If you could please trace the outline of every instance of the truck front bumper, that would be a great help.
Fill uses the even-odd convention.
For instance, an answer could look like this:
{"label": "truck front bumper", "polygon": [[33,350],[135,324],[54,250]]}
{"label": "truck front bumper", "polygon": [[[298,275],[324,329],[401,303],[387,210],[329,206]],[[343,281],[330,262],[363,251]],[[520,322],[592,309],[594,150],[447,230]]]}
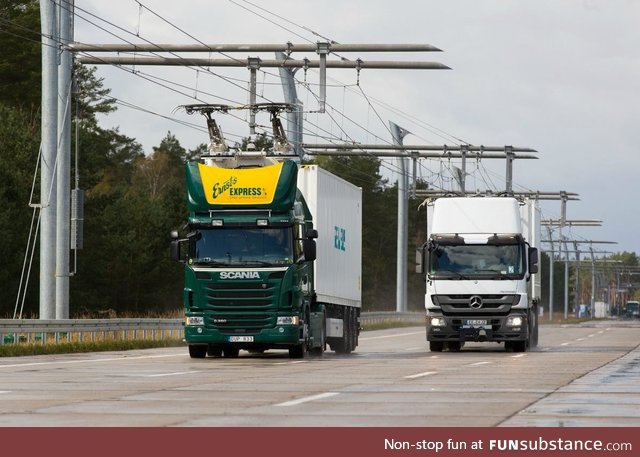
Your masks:
{"label": "truck front bumper", "polygon": [[232,345],[241,349],[247,349],[288,348],[300,342],[301,331],[299,326],[291,325],[283,325],[272,328],[249,332],[235,333],[223,332],[217,329],[203,326],[185,326],[185,341],[189,344],[203,344],[221,346],[228,345]]}
{"label": "truck front bumper", "polygon": [[468,317],[456,316],[445,316],[441,314],[429,313],[427,317],[426,336],[427,341],[440,342],[461,342],[470,341],[481,342],[485,341],[498,342],[527,340],[529,336],[529,327],[526,315],[518,313],[505,316],[493,316],[489,315]]}

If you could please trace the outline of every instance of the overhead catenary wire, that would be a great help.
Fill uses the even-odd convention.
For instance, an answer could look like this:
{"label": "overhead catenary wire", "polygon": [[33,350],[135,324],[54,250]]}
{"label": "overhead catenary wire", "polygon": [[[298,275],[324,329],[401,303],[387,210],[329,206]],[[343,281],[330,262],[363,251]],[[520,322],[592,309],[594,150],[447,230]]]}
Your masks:
{"label": "overhead catenary wire", "polygon": [[[333,116],[329,116],[329,118],[334,125],[341,129],[342,135],[348,135],[348,133],[344,130],[343,123],[339,123]],[[358,122],[354,121],[339,110],[334,108],[334,111],[343,115],[343,122],[345,118],[348,119],[355,125],[368,130],[366,127],[362,127]],[[372,101],[368,98],[362,87],[359,87],[362,96],[366,99],[368,104],[372,106]],[[194,36],[192,34],[186,33],[190,38],[195,40],[202,44],[202,41],[198,39]],[[383,141],[387,141],[381,138],[376,135],[377,138]],[[310,87],[307,84],[306,89],[310,91]],[[172,24],[171,22],[163,18],[167,23]],[[143,5],[139,2],[135,2],[141,5],[148,9],[147,7]],[[179,30],[185,31],[174,25],[173,25]],[[154,12],[158,17],[162,17],[161,16]],[[301,27],[304,29],[308,31],[308,28]],[[383,125],[387,128],[385,123],[383,121]],[[378,114],[377,114],[378,118],[382,117]],[[347,87],[345,84],[341,87]],[[318,97],[314,94],[313,94],[316,98]],[[451,137],[458,138],[451,135]],[[348,138],[352,138],[349,135]]]}

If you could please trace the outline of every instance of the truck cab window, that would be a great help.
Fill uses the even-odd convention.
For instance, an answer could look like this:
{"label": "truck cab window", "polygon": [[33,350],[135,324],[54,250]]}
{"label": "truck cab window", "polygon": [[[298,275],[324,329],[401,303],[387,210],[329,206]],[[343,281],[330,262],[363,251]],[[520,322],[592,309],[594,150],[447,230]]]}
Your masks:
{"label": "truck cab window", "polygon": [[291,227],[267,228],[243,228],[212,228],[199,231],[200,236],[193,237],[190,244],[191,262],[196,265],[208,265],[215,264],[230,265],[248,265],[255,264],[288,265],[293,262],[293,240]]}

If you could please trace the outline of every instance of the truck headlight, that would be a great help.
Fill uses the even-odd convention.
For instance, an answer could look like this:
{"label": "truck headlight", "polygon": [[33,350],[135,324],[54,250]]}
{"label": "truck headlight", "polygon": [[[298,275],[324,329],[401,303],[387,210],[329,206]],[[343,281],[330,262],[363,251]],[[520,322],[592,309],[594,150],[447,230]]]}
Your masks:
{"label": "truck headlight", "polygon": [[513,327],[518,327],[522,326],[524,321],[523,317],[519,316],[512,316],[508,317],[506,322],[506,326]]}
{"label": "truck headlight", "polygon": [[431,317],[430,320],[430,325],[433,327],[442,327],[446,326],[446,323],[444,318],[442,317]]}
{"label": "truck headlight", "polygon": [[280,316],[278,317],[277,318],[277,324],[275,325],[298,325],[299,323],[299,316]]}
{"label": "truck headlight", "polygon": [[200,316],[188,316],[185,318],[185,322],[187,326],[203,326],[204,324],[204,317]]}

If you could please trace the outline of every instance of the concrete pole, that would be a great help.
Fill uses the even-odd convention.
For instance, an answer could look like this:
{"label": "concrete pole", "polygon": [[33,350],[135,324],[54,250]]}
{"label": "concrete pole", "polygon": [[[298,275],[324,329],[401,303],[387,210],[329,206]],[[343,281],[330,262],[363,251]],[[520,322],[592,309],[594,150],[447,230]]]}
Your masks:
{"label": "concrete pole", "polygon": [[41,142],[42,146],[41,163],[41,184],[40,265],[39,319],[55,319],[55,292],[56,212],[56,186],[55,167],[57,148],[57,56],[58,49],[57,40],[58,34],[55,2],[51,0],[40,0],[42,43],[42,111]]}
{"label": "concrete pole", "polygon": [[[407,170],[406,161],[403,156],[398,159],[400,174],[398,181],[398,208],[397,241],[397,269],[396,312],[407,312],[407,256],[408,234],[408,215]],[[389,122],[394,144],[398,146],[402,145],[403,139],[409,132],[390,121]]]}
{"label": "concrete pole", "polygon": [[[58,73],[58,134],[60,138],[58,145],[57,183],[56,249],[56,294],[55,311],[56,319],[69,319],[70,228],[70,180],[71,140],[71,95],[72,59],[71,53],[63,48]],[[72,29],[73,1],[57,7],[59,12],[60,40],[64,45],[72,42]]]}

